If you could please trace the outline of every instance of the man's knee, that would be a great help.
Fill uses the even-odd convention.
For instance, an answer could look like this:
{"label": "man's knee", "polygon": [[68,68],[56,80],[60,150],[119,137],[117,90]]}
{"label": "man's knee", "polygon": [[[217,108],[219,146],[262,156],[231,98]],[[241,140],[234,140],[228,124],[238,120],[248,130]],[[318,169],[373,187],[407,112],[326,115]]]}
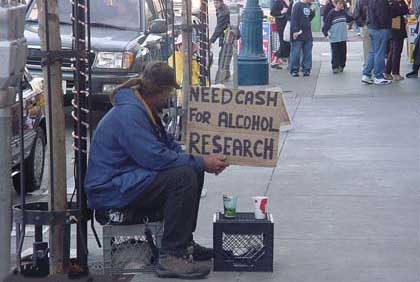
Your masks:
{"label": "man's knee", "polygon": [[196,193],[196,192],[198,188],[198,174],[192,167],[188,166],[181,166],[183,167],[178,167],[175,172],[176,174],[174,185],[175,183],[174,187],[177,187],[177,190],[185,191],[187,192]]}

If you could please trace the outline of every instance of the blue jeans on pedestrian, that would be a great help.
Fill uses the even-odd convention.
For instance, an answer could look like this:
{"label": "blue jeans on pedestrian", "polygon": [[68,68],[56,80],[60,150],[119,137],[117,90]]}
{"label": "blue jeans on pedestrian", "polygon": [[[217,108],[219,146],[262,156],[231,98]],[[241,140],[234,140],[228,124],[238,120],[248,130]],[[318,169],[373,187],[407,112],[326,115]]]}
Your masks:
{"label": "blue jeans on pedestrian", "polygon": [[385,70],[385,58],[387,51],[388,46],[388,42],[390,35],[390,29],[378,29],[368,28],[369,36],[371,40],[371,48],[369,52],[366,64],[363,71],[363,75],[371,77],[373,71],[375,78],[380,79],[384,77],[383,74]]}
{"label": "blue jeans on pedestrian", "polygon": [[312,52],[313,42],[312,40],[298,41],[291,41],[291,51],[289,63],[289,69],[291,73],[298,73],[301,66],[303,73],[310,73],[312,66]]}

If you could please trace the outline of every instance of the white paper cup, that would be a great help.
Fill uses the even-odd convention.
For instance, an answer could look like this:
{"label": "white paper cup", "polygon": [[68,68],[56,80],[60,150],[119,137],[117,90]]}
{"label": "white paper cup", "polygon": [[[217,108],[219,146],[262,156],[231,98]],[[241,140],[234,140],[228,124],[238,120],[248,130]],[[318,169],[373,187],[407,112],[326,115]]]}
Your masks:
{"label": "white paper cup", "polygon": [[265,219],[268,212],[268,197],[262,196],[255,196],[257,197],[253,197],[254,206],[254,210],[255,218],[258,219]]}

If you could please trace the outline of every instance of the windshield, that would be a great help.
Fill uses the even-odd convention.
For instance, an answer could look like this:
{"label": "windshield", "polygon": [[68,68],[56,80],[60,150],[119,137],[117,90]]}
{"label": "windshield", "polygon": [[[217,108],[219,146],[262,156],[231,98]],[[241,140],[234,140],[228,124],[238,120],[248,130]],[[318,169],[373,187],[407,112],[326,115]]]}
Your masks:
{"label": "windshield", "polygon": [[[91,23],[93,26],[100,25],[119,28],[123,29],[136,30],[140,29],[140,0],[95,0],[91,2]],[[72,6],[71,1],[67,0],[58,0],[60,23],[71,24]],[[34,1],[29,14],[26,20],[37,22],[38,20],[38,10],[36,1]]]}

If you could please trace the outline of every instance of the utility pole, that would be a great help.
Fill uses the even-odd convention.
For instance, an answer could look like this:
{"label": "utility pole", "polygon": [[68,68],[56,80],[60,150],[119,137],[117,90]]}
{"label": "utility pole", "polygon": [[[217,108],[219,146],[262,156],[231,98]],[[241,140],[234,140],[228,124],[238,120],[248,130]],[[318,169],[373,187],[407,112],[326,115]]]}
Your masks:
{"label": "utility pole", "polygon": [[[61,43],[57,0],[37,0],[38,9],[39,31],[41,42],[41,50],[45,52],[46,56],[46,64],[43,65],[44,87],[44,92],[48,115],[47,113],[48,140],[50,159],[49,208],[52,211],[64,211],[67,209],[66,188],[66,169],[65,128],[65,122],[63,105],[62,80],[61,63],[56,52],[61,51]],[[50,237],[50,273],[53,274],[67,272],[67,266],[64,260],[64,235],[65,233],[64,222],[59,222],[55,225],[51,225],[49,239]]]}
{"label": "utility pole", "polygon": [[183,62],[183,72],[182,89],[183,99],[182,108],[183,112],[182,117],[182,140],[186,141],[186,130],[188,111],[188,105],[190,93],[192,70],[192,9],[192,5],[191,0],[183,0],[182,11],[182,40]]}
{"label": "utility pole", "polygon": [[16,96],[16,91],[22,77],[26,59],[26,40],[23,35],[24,25],[25,6],[14,1],[0,0],[0,61],[2,65],[0,69],[0,155],[2,159],[2,163],[0,166],[0,268],[0,282],[8,275],[10,268],[11,236],[11,222],[12,216],[11,212],[12,206],[11,192],[12,188],[11,177],[11,126],[12,122],[11,111],[11,105],[15,102]]}

